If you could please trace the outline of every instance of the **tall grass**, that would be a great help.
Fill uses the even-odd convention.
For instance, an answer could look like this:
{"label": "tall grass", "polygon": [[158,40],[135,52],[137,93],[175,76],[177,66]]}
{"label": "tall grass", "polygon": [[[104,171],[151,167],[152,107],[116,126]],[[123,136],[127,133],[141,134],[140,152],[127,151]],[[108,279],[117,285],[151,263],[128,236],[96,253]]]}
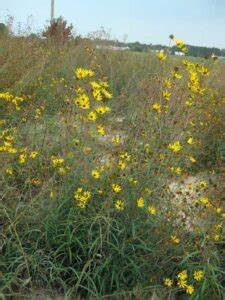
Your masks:
{"label": "tall grass", "polygon": [[[25,297],[36,288],[42,288],[50,293],[60,292],[72,299],[79,297],[88,298],[149,299],[154,292],[162,299],[173,299],[180,295],[188,294],[187,286],[193,285],[195,291],[188,296],[193,299],[222,299],[224,295],[224,226],[225,213],[222,201],[223,162],[220,148],[223,142],[223,111],[224,97],[217,71],[223,68],[220,62],[200,61],[190,58],[191,71],[184,66],[180,58],[168,56],[165,62],[161,62],[154,53],[145,54],[95,49],[93,41],[77,39],[58,45],[47,39],[16,37],[2,37],[0,55],[0,93],[1,139],[1,250],[2,258],[1,263],[0,289],[3,299],[16,296]],[[91,100],[91,109],[100,104],[111,108],[110,113],[98,115],[97,122],[87,121],[87,110],[83,110],[73,102],[79,94],[78,87],[83,88]],[[98,102],[93,98],[90,81],[99,79],[107,81],[114,98]],[[81,187],[92,194],[85,209],[80,208],[73,194]],[[198,72],[198,84],[204,91],[193,92],[188,85],[190,72]],[[75,70],[80,67],[95,71],[94,77],[76,78]],[[185,270],[188,274],[188,281],[184,287],[179,287],[179,274]],[[164,96],[166,79],[171,81],[170,99],[166,100]],[[201,75],[199,71],[204,64],[209,70],[211,77]],[[121,193],[114,193],[111,184],[119,184],[122,188]],[[193,277],[196,270],[201,270],[204,275],[199,281]],[[196,176],[198,182],[186,184],[188,176]],[[101,177],[97,180],[91,175],[93,170],[97,170]],[[173,150],[173,144],[179,142],[182,148],[177,151]],[[165,278],[173,280],[171,287],[165,285]],[[105,134],[99,132],[97,125],[104,126]],[[179,187],[174,191],[170,188],[175,181]],[[174,72],[183,76],[179,79],[170,74]],[[141,198],[144,203],[143,207],[136,201]],[[64,160],[54,165],[55,158]],[[122,207],[117,207],[117,200],[122,201]],[[10,148],[15,148],[18,152],[10,153]],[[22,98],[17,104],[16,97]],[[197,162],[190,161],[192,156]],[[184,190],[185,183],[189,190]],[[7,101],[7,91],[10,95]]]}

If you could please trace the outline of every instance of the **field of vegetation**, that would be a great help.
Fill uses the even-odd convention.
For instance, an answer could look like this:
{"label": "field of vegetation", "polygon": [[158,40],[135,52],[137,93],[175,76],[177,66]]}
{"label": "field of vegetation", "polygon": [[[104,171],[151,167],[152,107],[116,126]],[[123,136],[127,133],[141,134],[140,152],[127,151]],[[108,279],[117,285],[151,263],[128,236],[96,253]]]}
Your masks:
{"label": "field of vegetation", "polygon": [[[214,56],[208,59],[172,56],[166,50],[156,53],[144,53],[98,49],[94,40],[78,38],[67,39],[48,30],[45,39],[32,35],[28,37],[0,34],[0,190],[0,298],[5,299],[31,299],[36,290],[44,291],[44,298],[64,296],[68,299],[202,299],[217,300],[225,298],[225,228],[224,179],[225,143],[224,139],[225,63]],[[189,51],[183,42],[171,35],[169,43],[185,53]]]}

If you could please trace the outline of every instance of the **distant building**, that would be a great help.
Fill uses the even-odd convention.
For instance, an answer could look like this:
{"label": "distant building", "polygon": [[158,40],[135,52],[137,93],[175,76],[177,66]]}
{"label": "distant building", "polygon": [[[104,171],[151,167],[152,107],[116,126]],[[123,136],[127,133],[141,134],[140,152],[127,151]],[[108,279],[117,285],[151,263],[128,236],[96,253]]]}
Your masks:
{"label": "distant building", "polygon": [[175,51],[174,54],[180,56],[184,56],[186,54],[183,52],[179,51]]}
{"label": "distant building", "polygon": [[122,51],[129,50],[130,48],[126,46],[126,47],[115,46],[111,45],[97,45],[97,47],[96,45],[97,49],[106,49],[116,51]]}
{"label": "distant building", "polygon": [[168,49],[161,49],[161,50],[155,49],[148,49],[148,51],[156,53],[158,53],[162,50],[166,53],[167,54],[171,54],[171,51]]}

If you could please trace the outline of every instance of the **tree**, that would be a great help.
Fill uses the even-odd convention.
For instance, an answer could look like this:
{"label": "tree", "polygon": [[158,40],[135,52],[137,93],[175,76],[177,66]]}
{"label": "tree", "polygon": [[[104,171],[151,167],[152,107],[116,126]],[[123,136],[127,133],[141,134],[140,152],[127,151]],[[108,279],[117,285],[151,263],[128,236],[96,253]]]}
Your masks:
{"label": "tree", "polygon": [[0,35],[8,35],[9,31],[7,27],[4,23],[0,23]]}
{"label": "tree", "polygon": [[43,33],[43,35],[44,37],[52,39],[58,42],[63,42],[66,40],[67,40],[72,37],[72,32],[73,26],[72,24],[68,25],[67,26],[67,21],[65,20],[61,17],[58,18],[53,20],[50,25],[46,29]]}

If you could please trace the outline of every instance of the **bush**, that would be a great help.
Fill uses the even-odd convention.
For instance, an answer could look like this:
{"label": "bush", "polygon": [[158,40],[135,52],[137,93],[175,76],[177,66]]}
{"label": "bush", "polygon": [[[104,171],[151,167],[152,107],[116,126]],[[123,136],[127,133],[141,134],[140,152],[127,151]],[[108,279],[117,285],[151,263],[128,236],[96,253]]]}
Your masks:
{"label": "bush", "polygon": [[72,24],[68,26],[66,21],[61,17],[60,18],[54,19],[48,27],[43,33],[43,36],[50,39],[54,40],[56,42],[61,42],[61,43],[68,39],[72,37],[72,31],[73,27]]}

